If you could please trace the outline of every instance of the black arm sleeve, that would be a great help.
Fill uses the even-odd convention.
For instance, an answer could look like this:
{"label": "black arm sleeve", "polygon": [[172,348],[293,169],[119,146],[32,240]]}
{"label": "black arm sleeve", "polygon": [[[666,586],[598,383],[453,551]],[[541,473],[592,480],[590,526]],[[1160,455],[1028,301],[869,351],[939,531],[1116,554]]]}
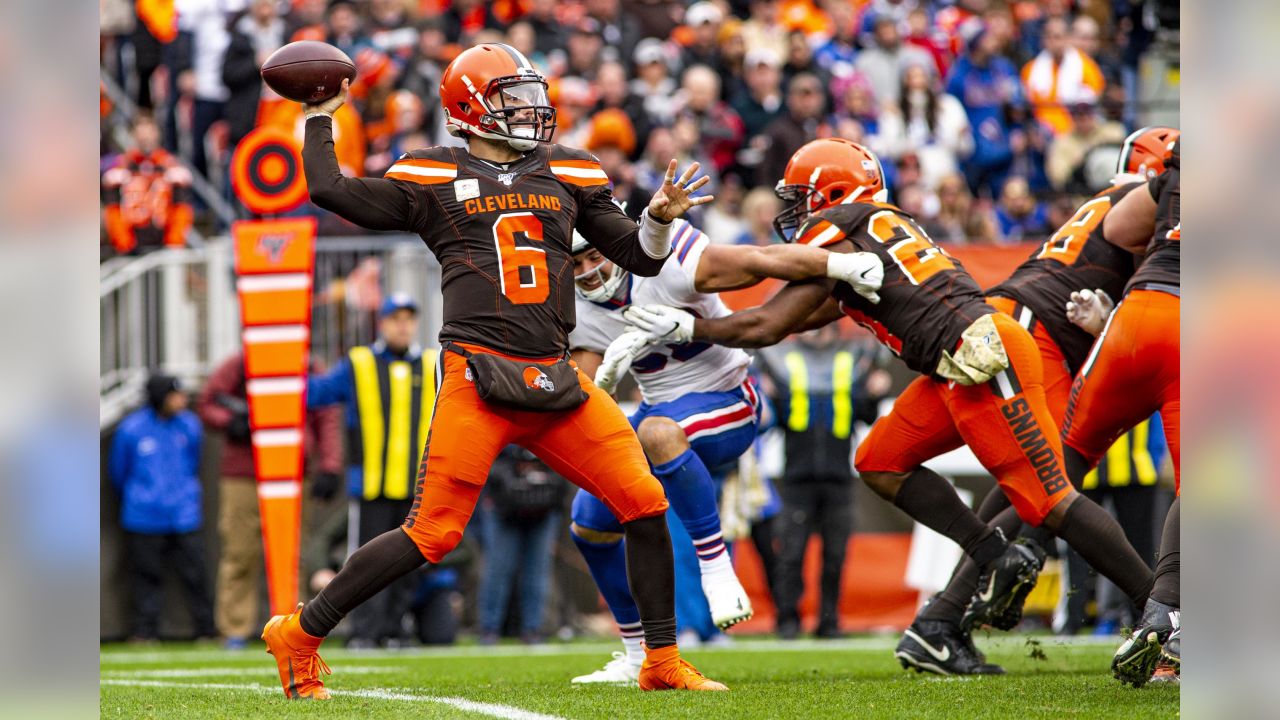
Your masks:
{"label": "black arm sleeve", "polygon": [[307,119],[303,152],[303,164],[311,200],[316,205],[356,224],[374,230],[393,230],[416,231],[420,209],[413,188],[407,183],[381,178],[346,178],[340,171],[335,154],[332,130],[332,119],[323,115]]}
{"label": "black arm sleeve", "polygon": [[595,188],[591,194],[584,197],[578,214],[576,226],[581,235],[606,257],[625,269],[643,277],[653,277],[659,273],[666,259],[666,255],[660,258],[654,258],[648,255],[642,247],[639,238],[639,224],[628,216],[613,200],[611,191],[606,188]]}

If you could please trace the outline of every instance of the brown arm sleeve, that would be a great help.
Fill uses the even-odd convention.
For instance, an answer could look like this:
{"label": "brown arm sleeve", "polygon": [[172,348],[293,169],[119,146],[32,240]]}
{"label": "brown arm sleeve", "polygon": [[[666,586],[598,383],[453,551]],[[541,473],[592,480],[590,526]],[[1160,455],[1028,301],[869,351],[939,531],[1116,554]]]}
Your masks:
{"label": "brown arm sleeve", "polygon": [[348,178],[341,173],[335,154],[331,118],[324,116],[317,116],[307,119],[303,152],[303,164],[311,200],[316,205],[358,225],[374,230],[416,231],[421,219],[417,199],[411,185],[405,182],[380,178]]}
{"label": "brown arm sleeve", "polygon": [[[611,191],[606,187],[591,189],[583,199],[576,226],[581,235],[607,258],[627,270],[643,277],[653,277],[659,273],[666,259],[666,255],[660,258],[653,258],[642,248],[639,237],[639,224],[625,214],[613,200]],[[649,218],[648,222],[657,222]]]}

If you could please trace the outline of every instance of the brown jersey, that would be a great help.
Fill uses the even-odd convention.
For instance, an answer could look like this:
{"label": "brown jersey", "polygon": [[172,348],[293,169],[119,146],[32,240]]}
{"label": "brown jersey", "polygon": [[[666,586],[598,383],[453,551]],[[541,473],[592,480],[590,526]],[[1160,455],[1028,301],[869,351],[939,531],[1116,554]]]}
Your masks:
{"label": "brown jersey", "polygon": [[1042,322],[1063,353],[1072,374],[1076,374],[1083,365],[1095,338],[1066,319],[1065,306],[1073,291],[1103,289],[1111,298],[1120,298],[1129,279],[1134,273],[1136,262],[1133,254],[1110,243],[1103,236],[1103,217],[1129,192],[1144,185],[1139,181],[1109,188],[1082,205],[1067,223],[1015,270],[1009,278],[988,290],[987,295],[1013,299],[1030,310],[1035,321]]}
{"label": "brown jersey", "polygon": [[331,120],[321,117],[307,121],[303,158],[312,202],[363,226],[378,230],[398,230],[418,233],[441,264],[444,301],[440,341],[466,341],[520,357],[548,357],[565,353],[575,321],[573,265],[570,251],[574,227],[611,261],[642,276],[656,276],[665,259],[648,257],[638,241],[639,226],[614,203],[606,174],[591,154],[555,145],[542,145],[510,164],[499,165],[474,157],[462,148],[436,147],[404,154],[380,180],[343,178],[333,158]]}
{"label": "brown jersey", "polygon": [[1149,183],[1148,188],[1152,198],[1157,204],[1154,235],[1147,248],[1146,256],[1138,270],[1126,287],[1125,291],[1142,288],[1163,290],[1176,295],[1180,294],[1180,165],[1179,150],[1176,144],[1173,155],[1167,162],[1165,171]]}
{"label": "brown jersey", "polygon": [[960,263],[936,246],[909,214],[890,204],[861,202],[830,207],[812,215],[797,231],[797,242],[818,246],[829,246],[846,239],[852,241],[855,250],[877,254],[884,266],[884,279],[879,291],[880,303],[874,304],[857,294],[847,283],[838,283],[832,292],[844,313],[874,333],[878,339],[899,355],[912,370],[933,376],[943,351],[954,351],[964,330],[979,318],[995,311],[985,302],[981,289]]}

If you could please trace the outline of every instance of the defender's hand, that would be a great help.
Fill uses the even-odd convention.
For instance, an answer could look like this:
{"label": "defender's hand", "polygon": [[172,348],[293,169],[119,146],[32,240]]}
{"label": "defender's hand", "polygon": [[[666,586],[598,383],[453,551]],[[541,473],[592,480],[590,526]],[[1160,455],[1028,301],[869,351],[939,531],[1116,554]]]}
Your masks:
{"label": "defender's hand", "polygon": [[639,306],[633,305],[623,311],[623,317],[629,324],[643,331],[652,342],[659,342],[681,344],[692,342],[695,317],[686,311],[663,305],[647,305]]}
{"label": "defender's hand", "polygon": [[317,114],[326,114],[332,116],[349,98],[349,91],[350,79],[343,79],[339,92],[333,97],[320,103],[303,105],[304,111],[304,117],[308,118]]}
{"label": "defender's hand", "polygon": [[710,202],[715,198],[711,195],[692,197],[692,193],[707,184],[710,180],[706,175],[690,183],[700,166],[697,162],[692,163],[680,177],[679,182],[675,182],[677,166],[677,160],[671,159],[662,185],[652,198],[648,206],[649,216],[664,223],[681,216],[690,208]]}
{"label": "defender's hand", "polygon": [[1069,300],[1066,304],[1066,315],[1068,320],[1095,337],[1099,335],[1104,327],[1107,319],[1114,309],[1114,303],[1107,293],[1101,289],[1091,290],[1086,289],[1078,292],[1072,292]]}
{"label": "defender's hand", "polygon": [[648,334],[636,329],[628,329],[610,344],[603,355],[603,359],[595,375],[594,382],[597,386],[608,393],[612,394],[621,378],[635,359],[651,342]]}
{"label": "defender's hand", "polygon": [[882,286],[884,274],[884,267],[881,259],[871,252],[843,253],[829,253],[827,268],[827,277],[847,283],[859,294],[875,305],[881,300],[877,292]]}

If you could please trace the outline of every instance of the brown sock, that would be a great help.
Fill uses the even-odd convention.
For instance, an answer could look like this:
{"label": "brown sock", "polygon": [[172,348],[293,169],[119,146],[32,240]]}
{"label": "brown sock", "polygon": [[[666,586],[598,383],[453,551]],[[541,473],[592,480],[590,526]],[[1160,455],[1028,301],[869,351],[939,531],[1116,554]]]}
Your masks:
{"label": "brown sock", "polygon": [[1117,521],[1093,501],[1078,494],[1068,509],[1056,534],[1085,559],[1093,569],[1113,582],[1133,601],[1136,607],[1143,607],[1153,585],[1153,573],[1128,541]]}
{"label": "brown sock", "polygon": [[1176,497],[1168,512],[1162,532],[1160,549],[1155,572],[1154,586],[1150,594],[1152,599],[1175,608],[1180,608],[1180,497]]}
{"label": "brown sock", "polygon": [[964,504],[948,481],[929,469],[922,467],[912,472],[901,485],[894,499],[894,504],[916,520],[956,542],[975,563],[981,567],[1003,554],[1006,543],[994,531],[981,521],[973,511]]}
{"label": "brown sock", "polygon": [[676,635],[674,563],[670,536],[665,515],[661,514],[624,523],[626,560],[628,582],[639,612],[646,646],[652,649],[676,645]]}
{"label": "brown sock", "polygon": [[[919,615],[919,619],[949,622],[958,625],[976,589],[979,572],[978,566],[966,555],[961,559],[946,587],[934,597]],[[1022,522],[1000,488],[996,485],[984,498],[978,510],[978,518],[988,522],[989,527],[998,527],[1010,538]]]}
{"label": "brown sock", "polygon": [[313,600],[305,605],[299,621],[304,631],[316,637],[326,637],[347,613],[401,577],[423,565],[426,561],[411,538],[399,527],[378,536],[361,547],[349,557],[343,568]]}

